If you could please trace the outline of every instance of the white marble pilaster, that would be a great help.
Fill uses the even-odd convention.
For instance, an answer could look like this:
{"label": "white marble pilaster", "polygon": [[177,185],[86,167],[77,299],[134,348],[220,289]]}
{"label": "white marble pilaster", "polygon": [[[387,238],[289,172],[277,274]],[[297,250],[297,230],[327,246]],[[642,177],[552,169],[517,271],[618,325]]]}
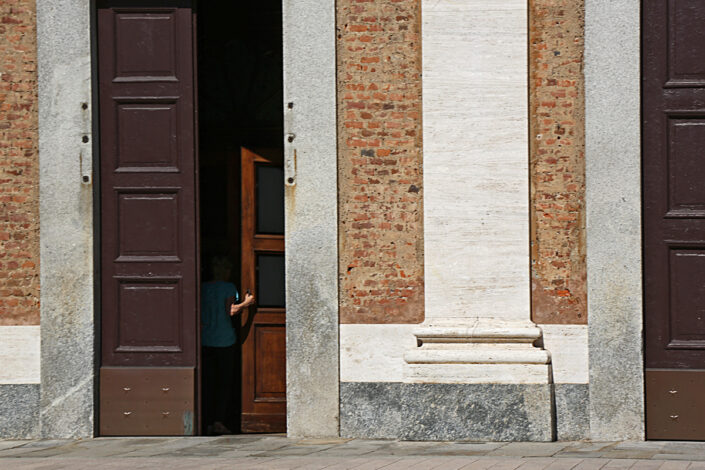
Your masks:
{"label": "white marble pilaster", "polygon": [[529,232],[527,5],[525,0],[490,1],[486,0],[422,0],[425,274],[425,321],[415,332],[419,346],[406,352],[406,381],[416,382],[507,383],[550,383],[550,354],[534,345],[541,337],[541,330],[530,321]]}
{"label": "white marble pilaster", "polygon": [[30,325],[28,326],[0,326],[0,374],[0,384],[40,384],[40,325]]}

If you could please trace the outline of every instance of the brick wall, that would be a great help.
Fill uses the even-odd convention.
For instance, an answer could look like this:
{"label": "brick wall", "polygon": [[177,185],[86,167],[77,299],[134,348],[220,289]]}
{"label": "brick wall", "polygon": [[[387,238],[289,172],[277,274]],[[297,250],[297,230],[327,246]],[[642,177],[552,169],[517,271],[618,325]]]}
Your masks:
{"label": "brick wall", "polygon": [[38,198],[37,111],[36,68],[36,23],[35,4],[33,0],[1,0],[0,5],[0,325],[39,324],[39,231]]}
{"label": "brick wall", "polygon": [[423,321],[423,217],[422,206],[420,1],[416,0],[339,0],[337,4],[338,54],[338,80],[340,271],[340,323],[414,323]]}
{"label": "brick wall", "polygon": [[583,56],[584,0],[530,0],[530,53],[531,75],[530,85],[531,145],[532,234],[532,302],[533,320],[539,323],[586,323],[586,279],[584,221],[584,111]]}

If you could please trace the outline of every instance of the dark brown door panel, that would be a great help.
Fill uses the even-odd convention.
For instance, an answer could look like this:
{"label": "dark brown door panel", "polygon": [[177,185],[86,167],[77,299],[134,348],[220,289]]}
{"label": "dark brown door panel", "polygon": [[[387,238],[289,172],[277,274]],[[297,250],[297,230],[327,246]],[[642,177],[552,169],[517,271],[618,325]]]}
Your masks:
{"label": "dark brown door panel", "polygon": [[642,65],[644,275],[644,307],[647,427],[647,439],[705,439],[705,420],[697,410],[705,409],[705,336],[705,3],[701,0],[643,0]]}
{"label": "dark brown door panel", "polygon": [[[198,356],[198,281],[195,120],[193,9],[188,1],[141,1],[99,0],[97,12],[100,128],[101,233],[101,375],[101,432],[113,434],[193,434],[197,420],[194,411]],[[175,411],[157,410],[174,397],[172,386],[169,393],[150,388],[145,392],[153,409],[123,410],[132,397],[138,396],[134,379],[143,384],[164,379],[178,382],[179,393],[188,395],[188,404],[170,405]]]}

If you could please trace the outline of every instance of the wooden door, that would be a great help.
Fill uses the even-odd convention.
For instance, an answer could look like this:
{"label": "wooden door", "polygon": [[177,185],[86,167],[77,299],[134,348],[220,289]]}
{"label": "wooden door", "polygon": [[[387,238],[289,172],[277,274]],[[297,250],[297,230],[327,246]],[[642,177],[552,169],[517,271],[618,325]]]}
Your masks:
{"label": "wooden door", "polygon": [[643,0],[642,66],[643,142],[643,183],[646,409],[647,439],[705,439],[705,0]]}
{"label": "wooden door", "polygon": [[194,14],[191,2],[184,0],[99,0],[97,7],[100,124],[101,316],[100,435],[192,435],[197,428],[196,392],[198,356],[198,265],[194,66]]}
{"label": "wooden door", "polygon": [[242,246],[242,290],[250,289],[255,294],[256,304],[242,316],[240,335],[242,350],[242,399],[241,432],[286,432],[286,356],[284,268],[284,181],[281,150],[267,151],[254,151],[244,148],[241,152]]}

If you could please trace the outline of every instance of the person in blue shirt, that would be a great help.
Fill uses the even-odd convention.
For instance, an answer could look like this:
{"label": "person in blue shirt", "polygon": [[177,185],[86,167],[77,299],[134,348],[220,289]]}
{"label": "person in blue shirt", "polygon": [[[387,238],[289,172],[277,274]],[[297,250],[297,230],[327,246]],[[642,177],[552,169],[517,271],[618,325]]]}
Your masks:
{"label": "person in blue shirt", "polygon": [[254,296],[248,292],[241,303],[236,286],[229,281],[232,265],[226,257],[215,257],[211,258],[209,268],[210,280],[202,284],[201,295],[201,330],[203,390],[203,413],[207,434],[231,434],[230,430],[225,424],[230,416],[231,404],[233,400],[233,389],[237,338],[232,319],[254,303]]}

